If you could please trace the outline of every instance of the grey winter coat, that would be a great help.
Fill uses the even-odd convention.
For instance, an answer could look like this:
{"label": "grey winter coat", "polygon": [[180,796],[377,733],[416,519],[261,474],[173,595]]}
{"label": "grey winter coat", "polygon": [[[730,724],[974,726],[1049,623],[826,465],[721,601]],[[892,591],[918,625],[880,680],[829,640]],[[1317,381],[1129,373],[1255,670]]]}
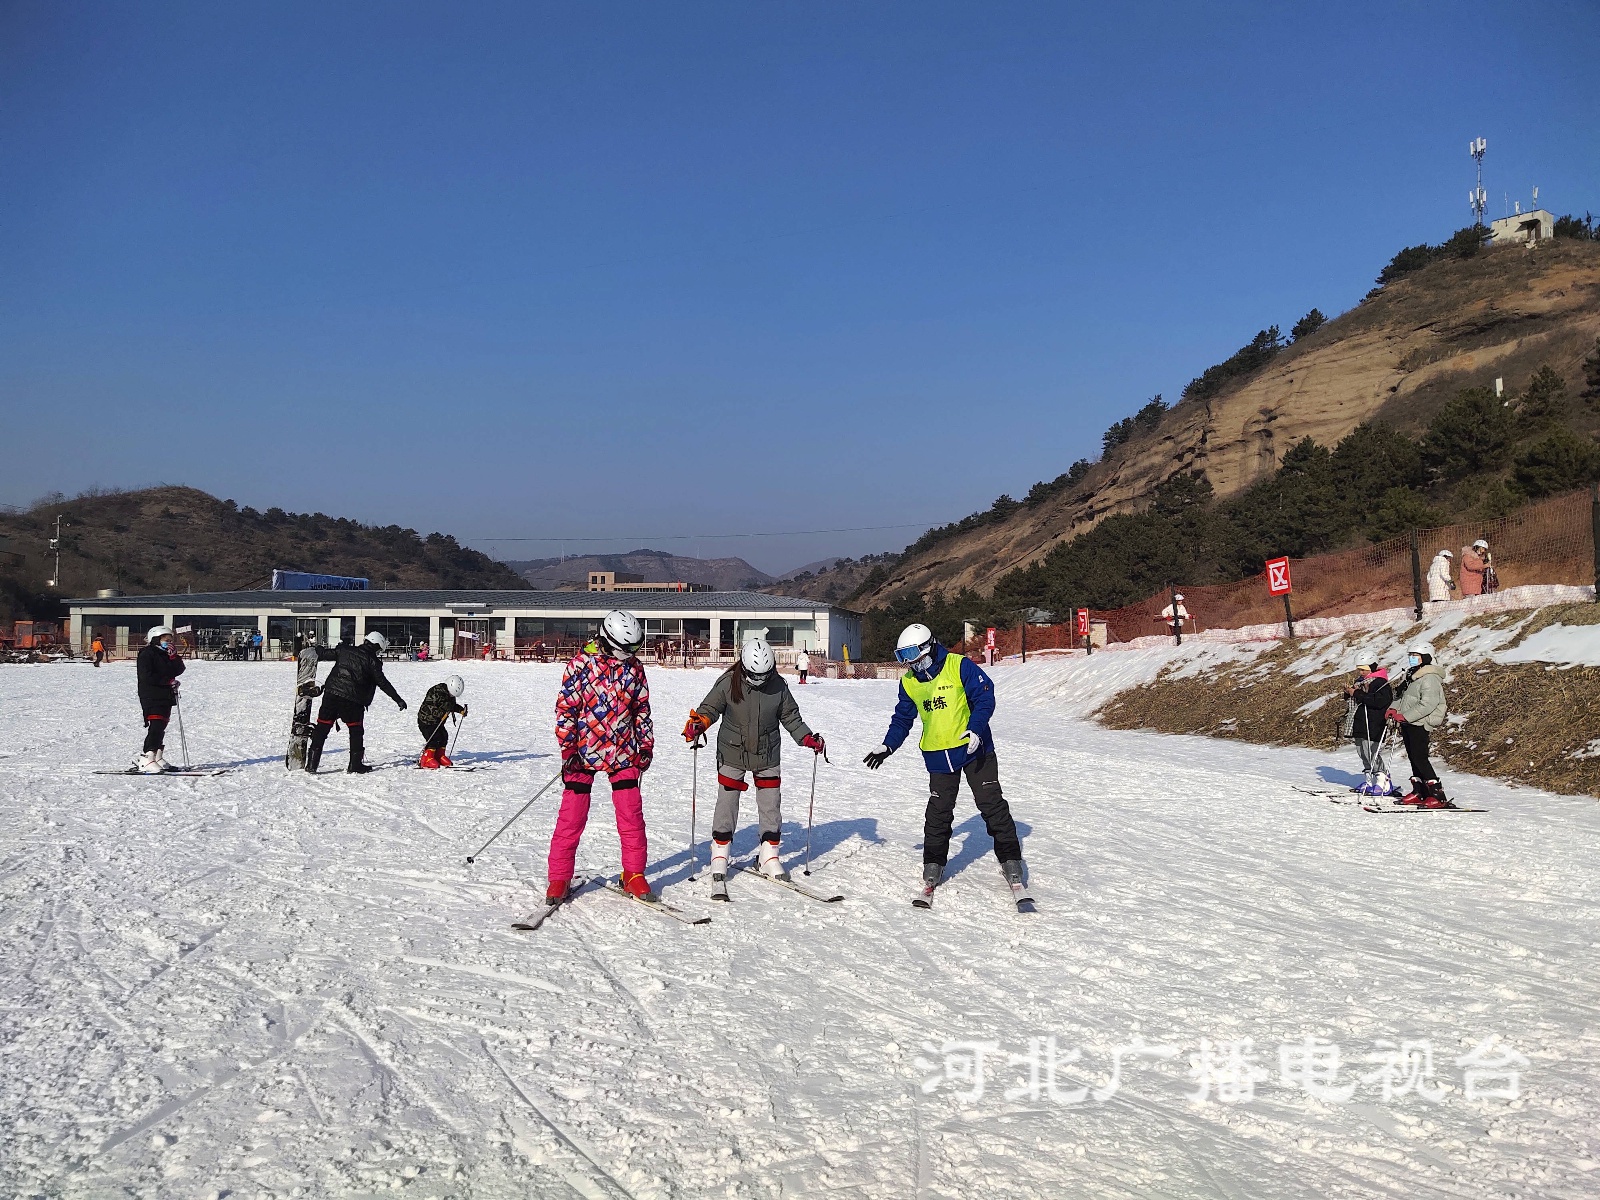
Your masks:
{"label": "grey winter coat", "polygon": [[798,745],[813,732],[800,717],[797,704],[785,679],[775,671],[760,689],[753,689],[742,679],[742,700],[733,702],[731,688],[735,668],[721,675],[696,710],[713,723],[721,719],[717,740],[717,761],[737,770],[763,770],[778,766],[780,759],[780,723]]}
{"label": "grey winter coat", "polygon": [[1442,672],[1432,663],[1415,668],[1408,673],[1407,681],[1394,705],[1408,723],[1419,725],[1431,731],[1443,725],[1447,715],[1447,709]]}

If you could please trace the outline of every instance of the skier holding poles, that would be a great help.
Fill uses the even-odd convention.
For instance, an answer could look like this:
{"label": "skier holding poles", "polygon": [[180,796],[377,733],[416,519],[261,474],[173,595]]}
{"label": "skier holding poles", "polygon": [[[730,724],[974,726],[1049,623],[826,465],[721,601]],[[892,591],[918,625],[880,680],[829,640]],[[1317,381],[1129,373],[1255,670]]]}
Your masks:
{"label": "skier holding poles", "polygon": [[930,796],[925,815],[923,887],[919,905],[931,905],[931,894],[943,879],[960,779],[964,773],[994,846],[1003,875],[1022,907],[1025,878],[1019,838],[1008,804],[1002,793],[989,723],[995,708],[993,683],[977,664],[941,646],[926,625],[912,624],[901,633],[895,653],[898,661],[910,668],[901,681],[897,705],[883,743],[863,758],[866,765],[875,771],[906,739],[916,718],[922,721],[920,745],[929,774]]}
{"label": "skier holding poles", "polygon": [[445,728],[446,722],[453,713],[466,717],[468,706],[457,703],[465,688],[464,680],[458,675],[452,675],[445,681],[430,688],[420,706],[417,716],[418,727],[425,739],[425,746],[419,762],[420,768],[431,769],[454,766],[445,751],[448,744],[448,734]]}
{"label": "skier holding poles", "polygon": [[164,759],[164,737],[178,693],[178,677],[187,669],[175,646],[172,628],[158,624],[149,631],[146,644],[137,655],[137,690],[146,729],[142,752],[133,761],[133,769],[141,774],[157,774],[174,769]]}
{"label": "skier holding poles", "polygon": [[336,720],[344,721],[350,736],[350,757],[346,773],[363,774],[373,769],[364,762],[364,716],[379,687],[393,699],[402,713],[408,705],[384,675],[379,653],[388,647],[387,638],[373,630],[358,644],[342,642],[331,651],[318,648],[318,659],[333,659],[335,664],[323,687],[322,701],[310,743],[305,756],[305,771],[316,774],[326,740]]}
{"label": "skier holding poles", "polygon": [[715,899],[727,899],[726,881],[731,843],[737,822],[741,796],[749,787],[744,778],[748,772],[755,786],[760,830],[757,870],[782,881],[790,877],[780,864],[781,811],[780,724],[799,745],[822,755],[825,741],[805,724],[786,680],[777,671],[774,653],[764,639],[757,637],[744,641],[739,662],[721,674],[699,706],[691,711],[682,736],[692,745],[721,718],[717,742],[718,795],[713,821],[710,869]]}
{"label": "skier holding poles", "polygon": [[573,878],[577,848],[588,819],[594,775],[605,772],[610,779],[622,856],[621,888],[643,900],[655,900],[644,875],[648,851],[639,780],[653,760],[654,736],[647,679],[637,653],[644,641],[642,627],[635,615],[616,609],[604,616],[599,634],[567,663],[556,702],[556,736],[563,758],[564,793],[549,848],[546,903],[553,906],[565,899]]}

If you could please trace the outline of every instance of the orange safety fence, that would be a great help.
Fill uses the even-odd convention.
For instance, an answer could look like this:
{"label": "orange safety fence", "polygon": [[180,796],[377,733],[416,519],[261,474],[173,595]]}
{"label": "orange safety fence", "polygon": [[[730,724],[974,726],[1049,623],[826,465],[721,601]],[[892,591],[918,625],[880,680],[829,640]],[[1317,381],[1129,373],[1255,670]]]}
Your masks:
{"label": "orange safety fence", "polygon": [[[1428,600],[1427,571],[1439,550],[1452,551],[1452,577],[1459,585],[1462,553],[1477,539],[1487,540],[1500,589],[1532,584],[1592,585],[1596,579],[1594,502],[1587,489],[1529,505],[1504,518],[1416,530],[1415,547],[1424,603]],[[1414,606],[1413,534],[1366,546],[1290,561],[1293,618],[1333,617]],[[1106,642],[1126,642],[1142,636],[1171,633],[1163,614],[1176,590],[1189,617],[1183,632],[1285,622],[1283,600],[1269,593],[1264,574],[1223,585],[1187,585],[1180,581],[1143,600],[1117,609],[1090,611],[1096,625],[1104,621]],[[1026,627],[1027,651],[1083,647],[1074,622]],[[996,659],[1016,654],[1024,647],[1022,627],[996,628]],[[981,657],[985,638],[982,632],[962,648]]]}

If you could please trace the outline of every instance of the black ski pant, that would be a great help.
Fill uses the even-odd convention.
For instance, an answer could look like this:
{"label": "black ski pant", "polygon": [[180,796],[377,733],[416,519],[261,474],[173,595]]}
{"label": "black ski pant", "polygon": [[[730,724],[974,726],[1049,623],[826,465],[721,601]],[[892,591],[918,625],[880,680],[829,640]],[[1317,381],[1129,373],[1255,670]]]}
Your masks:
{"label": "black ski pant", "polygon": [[431,723],[431,733],[429,728],[424,726],[423,721],[419,718],[418,725],[419,731],[425,735],[425,749],[431,749],[442,751],[447,749],[449,738],[448,718]]}
{"label": "black ski pant", "polygon": [[1422,726],[1407,722],[1400,725],[1400,729],[1410,765],[1412,776],[1426,784],[1432,782],[1436,783],[1438,778],[1430,759],[1430,731]]}
{"label": "black ski pant", "polygon": [[173,705],[172,701],[142,701],[146,731],[143,747],[145,753],[164,749],[164,736],[170,720]]}
{"label": "black ski pant", "polygon": [[1001,862],[1019,860],[1021,856],[1019,836],[999,781],[997,755],[990,753],[980,759],[968,762],[960,772],[944,773],[930,772],[930,795],[925,815],[924,862],[945,865],[948,859],[955,806],[961,775],[965,775],[994,846],[996,857]]}
{"label": "black ski pant", "polygon": [[349,730],[350,742],[350,765],[364,762],[364,721],[365,707],[356,701],[324,693],[311,740],[312,752],[307,761],[319,762],[323,746],[336,720],[343,721]]}

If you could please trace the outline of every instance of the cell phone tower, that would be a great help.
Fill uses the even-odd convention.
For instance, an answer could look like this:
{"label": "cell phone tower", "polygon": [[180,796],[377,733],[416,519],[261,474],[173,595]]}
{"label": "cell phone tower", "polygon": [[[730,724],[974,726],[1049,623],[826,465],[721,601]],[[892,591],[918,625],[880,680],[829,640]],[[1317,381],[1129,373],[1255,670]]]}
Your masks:
{"label": "cell phone tower", "polygon": [[1486,203],[1486,194],[1482,186],[1482,163],[1487,145],[1486,140],[1480,137],[1469,143],[1469,153],[1476,163],[1477,175],[1477,185],[1469,194],[1469,203],[1475,216],[1476,224],[1482,227]]}

